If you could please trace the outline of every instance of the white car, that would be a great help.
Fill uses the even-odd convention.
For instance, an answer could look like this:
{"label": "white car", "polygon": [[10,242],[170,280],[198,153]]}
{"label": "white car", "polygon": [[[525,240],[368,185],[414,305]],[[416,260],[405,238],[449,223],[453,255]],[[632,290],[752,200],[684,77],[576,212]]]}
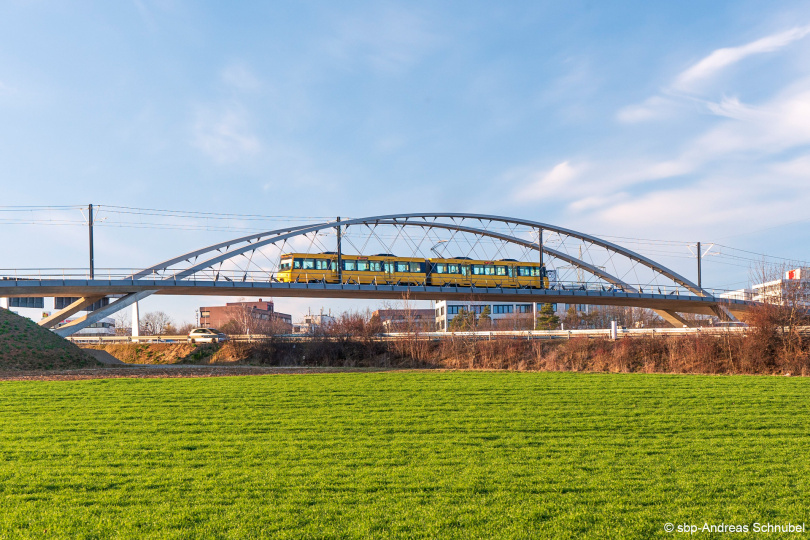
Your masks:
{"label": "white car", "polygon": [[195,328],[188,334],[188,343],[212,343],[223,342],[229,340],[228,336],[216,330],[208,328]]}

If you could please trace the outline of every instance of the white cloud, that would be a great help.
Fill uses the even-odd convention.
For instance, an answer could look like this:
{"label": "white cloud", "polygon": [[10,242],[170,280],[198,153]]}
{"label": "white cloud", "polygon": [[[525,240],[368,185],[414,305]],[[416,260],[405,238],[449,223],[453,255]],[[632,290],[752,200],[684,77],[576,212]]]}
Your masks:
{"label": "white cloud", "polygon": [[717,116],[724,116],[729,118],[742,119],[752,116],[755,112],[751,107],[740,102],[736,96],[732,97],[728,97],[724,96],[719,103],[708,102],[706,105],[711,112]]}
{"label": "white cloud", "polygon": [[728,168],[727,172],[719,174],[706,174],[697,182],[687,185],[671,185],[664,189],[628,197],[591,214],[582,215],[583,219],[602,227],[609,226],[612,231],[628,232],[643,230],[648,237],[667,237],[675,227],[681,238],[705,234],[710,231],[715,234],[728,234],[755,223],[759,226],[766,226],[784,222],[786,216],[803,216],[810,201],[810,190],[795,190],[795,179],[793,186],[774,184],[776,166],[757,166],[753,169],[736,165]]}
{"label": "white cloud", "polygon": [[437,36],[429,30],[425,19],[411,9],[397,9],[390,6],[386,8],[376,10],[362,17],[346,17],[338,22],[336,35],[325,44],[329,52],[346,64],[353,64],[359,61],[370,65],[374,70],[385,73],[394,74],[406,71],[419,61],[438,41]]}
{"label": "white cloud", "polygon": [[675,80],[674,87],[681,90],[688,90],[698,83],[714,75],[724,68],[740,61],[752,55],[776,51],[806,36],[810,31],[810,25],[795,28],[759,39],[741,46],[717,49],[695,64],[681,73]]}
{"label": "white cloud", "polygon": [[810,24],[768,36],[741,46],[717,49],[697,63],[680,73],[668,87],[663,89],[659,95],[652,96],[640,104],[631,105],[621,108],[616,115],[617,120],[623,123],[636,123],[661,119],[672,116],[676,111],[685,110],[687,105],[692,106],[697,102],[704,111],[715,115],[736,118],[751,112],[735,97],[723,97],[719,104],[699,97],[699,91],[717,74],[725,68],[739,62],[752,55],[778,51],[810,34]]}
{"label": "white cloud", "polygon": [[220,112],[215,112],[209,109],[202,109],[198,110],[193,128],[192,144],[204,152],[216,162],[223,164],[237,161],[243,158],[257,153],[261,147],[259,140],[249,129],[246,112],[239,106],[231,106]]}
{"label": "white cloud", "polygon": [[574,167],[566,160],[549,171],[523,173],[524,184],[513,192],[513,200],[527,203],[546,197],[556,201],[580,221],[607,224],[626,231],[640,226],[665,236],[673,225],[697,231],[707,227],[730,232],[741,223],[755,219],[766,224],[784,221],[784,216],[803,215],[810,204],[810,191],[807,187],[810,173],[810,79],[799,81],[764,103],[754,106],[741,103],[736,97],[728,97],[715,104],[717,119],[714,125],[670,149],[671,158],[653,159],[637,156],[588,161],[588,167]]}
{"label": "white cloud", "polygon": [[237,90],[248,92],[252,92],[260,89],[262,85],[260,81],[248,66],[241,62],[235,62],[225,67],[220,74],[222,81],[227,85]]}
{"label": "white cloud", "polygon": [[697,138],[687,149],[685,154],[703,162],[714,161],[727,158],[732,153],[747,152],[749,157],[772,155],[797,147],[810,144],[810,80],[783,93],[765,104],[755,108],[742,105],[737,102],[718,106],[723,110],[723,115],[732,118],[723,122]]}
{"label": "white cloud", "polygon": [[668,115],[677,105],[673,100],[658,96],[654,96],[649,98],[640,104],[627,106],[619,110],[617,114],[617,119],[624,123],[634,123],[647,121],[661,118]]}
{"label": "white cloud", "polygon": [[7,84],[2,81],[0,81],[0,96],[4,95],[8,96],[16,93],[16,89]]}
{"label": "white cloud", "polygon": [[676,177],[691,173],[695,169],[695,164],[688,155],[670,160],[656,160],[641,159],[594,162],[573,166],[567,161],[560,163],[551,169],[538,172],[514,171],[506,176],[512,181],[516,182],[519,187],[513,191],[512,198],[517,204],[528,204],[542,199],[561,201],[568,201],[569,209],[576,211],[592,210],[625,199],[624,191],[648,182]]}
{"label": "white cloud", "polygon": [[567,186],[571,186],[572,182],[585,167],[583,166],[574,167],[567,160],[558,164],[548,171],[530,174],[528,180],[515,194],[516,201],[526,202],[535,201],[540,199],[553,197],[564,192]]}

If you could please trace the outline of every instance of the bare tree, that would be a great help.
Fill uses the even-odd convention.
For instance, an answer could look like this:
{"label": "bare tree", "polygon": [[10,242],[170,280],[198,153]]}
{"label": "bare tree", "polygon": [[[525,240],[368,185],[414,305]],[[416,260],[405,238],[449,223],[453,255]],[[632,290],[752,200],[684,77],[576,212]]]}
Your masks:
{"label": "bare tree", "polygon": [[754,287],[756,293],[754,299],[762,303],[748,310],[746,320],[753,328],[752,337],[758,348],[757,353],[761,360],[769,364],[781,359],[784,365],[807,355],[806,341],[801,332],[801,327],[810,324],[810,283],[807,278],[801,279],[801,269],[797,278],[792,278],[788,273],[788,269],[795,266],[784,264],[769,264],[763,260],[752,272],[752,281],[758,284]]}
{"label": "bare tree", "polygon": [[254,335],[257,333],[258,317],[253,306],[242,303],[240,298],[240,303],[229,307],[226,311],[229,318],[228,329],[233,333],[244,335]]}
{"label": "bare tree", "polygon": [[249,304],[243,303],[243,299],[239,299],[239,303],[228,308],[226,312],[229,318],[228,322],[219,329],[229,334],[248,335],[271,335],[285,333],[288,331],[287,325],[281,320],[274,319],[272,314],[268,313]]}
{"label": "bare tree", "polygon": [[190,322],[185,321],[178,326],[176,331],[178,335],[185,335],[195,328],[194,324]]}
{"label": "bare tree", "polygon": [[129,310],[124,309],[117,312],[113,315],[114,322],[116,335],[129,335],[131,332],[131,320]]}
{"label": "bare tree", "polygon": [[141,333],[145,335],[165,335],[172,331],[176,331],[171,317],[163,311],[155,311],[145,314],[141,319],[141,326],[140,324]]}

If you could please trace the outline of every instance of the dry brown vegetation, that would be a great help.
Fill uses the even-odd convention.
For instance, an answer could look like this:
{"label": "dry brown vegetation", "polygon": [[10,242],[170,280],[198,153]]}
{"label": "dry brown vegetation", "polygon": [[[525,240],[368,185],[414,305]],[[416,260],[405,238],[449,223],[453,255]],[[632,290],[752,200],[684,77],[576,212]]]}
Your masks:
{"label": "dry brown vegetation", "polygon": [[779,374],[810,375],[810,344],[797,329],[806,319],[803,314],[797,318],[778,306],[765,305],[750,312],[749,321],[753,326],[744,333],[713,335],[626,337],[615,341],[582,337],[558,341],[503,337],[478,340],[465,337],[429,339],[417,330],[399,340],[382,340],[377,337],[381,330],[380,322],[367,313],[348,313],[340,316],[336,324],[307,340],[292,342],[279,337],[253,342],[228,342],[222,345],[152,344],[106,346],[106,350],[125,362],[144,363],[162,362],[201,363],[247,363],[268,366],[316,366],[339,367],[482,369],[617,372],[734,374]]}

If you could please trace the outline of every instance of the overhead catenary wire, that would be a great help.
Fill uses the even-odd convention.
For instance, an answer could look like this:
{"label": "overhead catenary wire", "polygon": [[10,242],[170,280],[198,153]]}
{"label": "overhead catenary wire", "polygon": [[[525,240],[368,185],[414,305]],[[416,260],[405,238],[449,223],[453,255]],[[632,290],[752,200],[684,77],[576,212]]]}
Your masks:
{"label": "overhead catenary wire", "polygon": [[[94,220],[97,227],[211,232],[253,232],[271,224],[334,220],[332,216],[303,216],[251,214],[162,209],[101,204],[94,205],[98,218]],[[0,206],[0,225],[71,226],[83,227],[87,225],[86,219],[71,219],[69,213],[85,210],[86,205],[30,205],[26,206]],[[687,260],[695,258],[694,254],[684,253],[683,249],[696,244],[692,242],[607,235],[600,235],[601,239],[619,242],[623,247],[632,249],[645,256]],[[714,243],[719,250],[704,260],[709,263],[740,267],[775,261],[800,265],[810,265],[806,260],[766,254]],[[495,222],[489,222],[485,229],[494,232],[504,232],[517,237],[536,234],[536,230],[532,227],[499,225]],[[564,245],[564,233],[554,233],[545,241],[549,245]],[[481,238],[479,244],[500,246],[500,241]],[[380,240],[390,240],[391,236],[378,232]],[[126,216],[142,218],[138,220],[127,219]]]}

